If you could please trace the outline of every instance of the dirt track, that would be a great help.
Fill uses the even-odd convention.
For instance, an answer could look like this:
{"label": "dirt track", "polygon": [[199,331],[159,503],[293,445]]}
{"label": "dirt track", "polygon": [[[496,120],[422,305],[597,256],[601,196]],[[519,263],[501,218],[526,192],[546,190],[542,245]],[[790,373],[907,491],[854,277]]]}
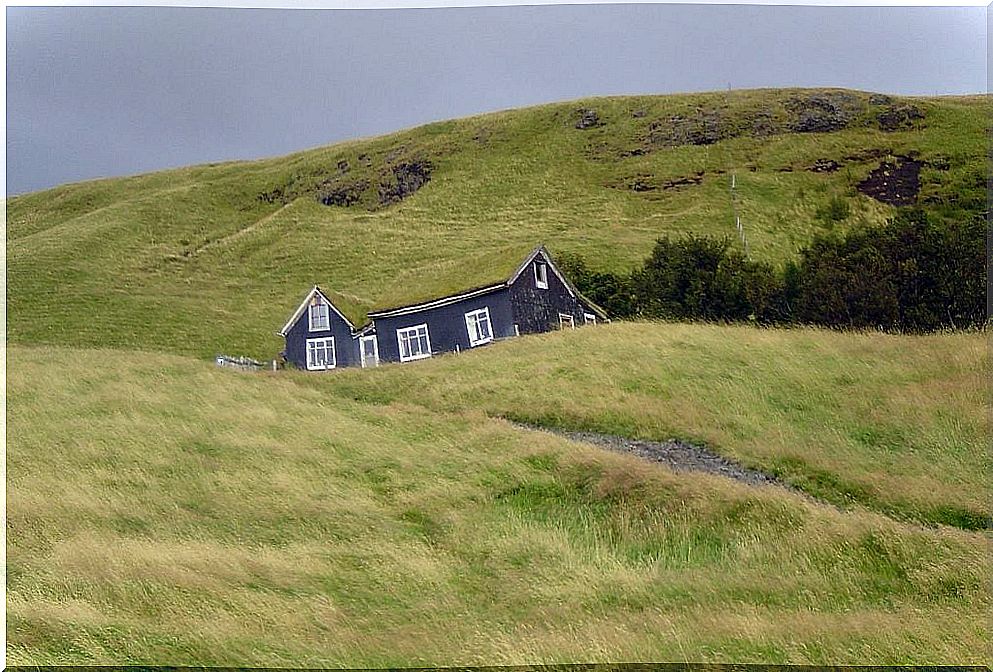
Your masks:
{"label": "dirt track", "polygon": [[765,473],[748,468],[701,447],[675,440],[671,440],[663,442],[629,439],[617,436],[590,432],[576,432],[560,430],[552,430],[535,426],[523,424],[519,426],[535,431],[545,431],[577,441],[591,444],[617,452],[629,453],[648,460],[664,464],[675,471],[698,471],[726,477],[754,486],[769,485],[780,487],[809,498],[809,496],[790,485]]}

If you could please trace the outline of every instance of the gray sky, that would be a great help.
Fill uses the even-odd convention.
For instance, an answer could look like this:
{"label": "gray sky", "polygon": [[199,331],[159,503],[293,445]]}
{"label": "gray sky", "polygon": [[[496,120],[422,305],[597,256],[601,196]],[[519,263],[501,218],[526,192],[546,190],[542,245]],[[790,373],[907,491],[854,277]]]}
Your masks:
{"label": "gray sky", "polygon": [[7,194],[15,194],[88,178],[136,173],[189,164],[275,155],[355,137],[380,134],[434,120],[593,95],[662,93],[773,86],[838,86],[900,94],[980,93],[986,91],[986,7],[821,7],[641,4],[637,5],[574,5],[382,10],[317,10],[132,7],[7,7]]}

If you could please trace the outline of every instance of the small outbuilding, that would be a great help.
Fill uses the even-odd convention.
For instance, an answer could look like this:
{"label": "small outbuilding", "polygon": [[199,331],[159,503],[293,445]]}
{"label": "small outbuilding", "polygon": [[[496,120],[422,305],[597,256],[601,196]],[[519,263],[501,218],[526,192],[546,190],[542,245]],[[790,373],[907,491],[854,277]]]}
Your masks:
{"label": "small outbuilding", "polygon": [[534,249],[521,261],[519,256],[509,271],[502,270],[498,258],[491,259],[488,270],[494,279],[488,282],[468,283],[463,291],[441,294],[408,281],[403,293],[413,298],[394,300],[391,305],[376,306],[366,314],[367,321],[357,328],[317,285],[313,287],[279,333],[286,340],[285,359],[303,370],[327,370],[345,366],[375,366],[382,362],[409,362],[448,352],[457,352],[483,346],[496,340],[607,321],[605,312],[583,296],[555,265],[547,249],[542,245]]}

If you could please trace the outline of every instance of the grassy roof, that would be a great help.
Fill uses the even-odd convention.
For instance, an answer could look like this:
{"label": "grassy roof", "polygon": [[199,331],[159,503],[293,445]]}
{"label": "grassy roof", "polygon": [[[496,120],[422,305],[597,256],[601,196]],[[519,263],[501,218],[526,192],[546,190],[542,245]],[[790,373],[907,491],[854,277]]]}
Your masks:
{"label": "grassy roof", "polygon": [[378,298],[369,312],[411,305],[501,283],[509,279],[525,259],[538,245],[532,244],[513,244],[486,250],[480,250],[466,257],[442,259],[407,270],[397,275],[392,286]]}

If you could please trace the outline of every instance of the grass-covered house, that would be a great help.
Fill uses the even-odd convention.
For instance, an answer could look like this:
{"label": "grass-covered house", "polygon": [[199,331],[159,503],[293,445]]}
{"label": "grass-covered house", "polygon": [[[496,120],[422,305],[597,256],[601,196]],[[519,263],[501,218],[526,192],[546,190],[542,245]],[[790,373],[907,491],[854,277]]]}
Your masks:
{"label": "grass-covered house", "polygon": [[608,319],[603,310],[584,297],[556,266],[546,248],[542,245],[534,249],[521,261],[520,256],[491,259],[480,268],[459,268],[465,279],[459,292],[439,291],[439,287],[452,285],[449,278],[434,277],[413,283],[408,277],[387,304],[376,306],[366,314],[366,321],[360,326],[338,309],[325,292],[315,284],[278,334],[285,338],[284,359],[301,369],[326,370],[344,366],[376,366],[380,362],[406,362],[430,357],[436,354],[470,349],[501,339],[588,324]]}

